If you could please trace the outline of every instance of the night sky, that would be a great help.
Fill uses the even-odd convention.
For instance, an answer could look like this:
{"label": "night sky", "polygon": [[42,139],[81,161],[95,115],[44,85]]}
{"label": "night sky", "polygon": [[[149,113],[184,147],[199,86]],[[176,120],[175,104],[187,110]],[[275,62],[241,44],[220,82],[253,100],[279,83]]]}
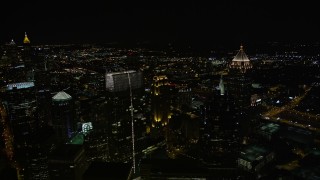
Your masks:
{"label": "night sky", "polygon": [[280,0],[249,0],[245,1],[235,0],[211,1],[207,2],[193,1],[168,2],[164,1],[133,1],[89,0],[76,1],[70,0],[45,0],[32,0],[21,2],[13,0],[0,2],[1,25],[0,40],[2,44],[13,38],[18,44],[22,39],[26,30],[32,43],[36,44],[47,43],[67,43],[122,42],[140,42],[163,43],[173,42],[209,46],[213,44],[233,44],[269,41],[308,42],[320,41],[320,17],[316,1],[285,1],[280,3]]}

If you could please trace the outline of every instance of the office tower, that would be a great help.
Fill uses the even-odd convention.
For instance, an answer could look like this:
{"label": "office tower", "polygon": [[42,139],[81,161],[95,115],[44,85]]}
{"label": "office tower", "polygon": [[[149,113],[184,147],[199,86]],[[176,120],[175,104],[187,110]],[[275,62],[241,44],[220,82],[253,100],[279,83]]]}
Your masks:
{"label": "office tower", "polygon": [[33,54],[31,44],[26,32],[25,33],[25,34],[22,47],[21,50],[21,56],[24,63],[25,68],[26,72],[26,75],[27,81],[34,81],[35,67],[34,57]]}
{"label": "office tower", "polygon": [[87,168],[87,164],[85,160],[85,153],[84,149],[82,145],[68,144],[62,144],[58,146],[49,154],[48,162],[50,179],[51,180],[82,180],[83,173],[85,172]]}
{"label": "office tower", "polygon": [[108,149],[112,161],[119,162],[126,162],[132,159],[133,163],[133,168],[135,172],[135,135],[136,131],[134,129],[136,120],[134,115],[140,110],[134,105],[137,105],[139,101],[140,93],[142,89],[142,73],[131,70],[128,71],[109,73],[106,74],[106,82],[108,109],[109,118],[108,119],[108,141],[110,145]]}
{"label": "office tower", "polygon": [[52,135],[46,132],[42,132],[44,133],[39,133],[35,136],[33,136],[35,140],[33,141],[35,141],[32,145],[31,144],[27,150],[26,148],[24,153],[25,153],[24,157],[21,157],[21,159],[26,159],[27,161],[24,167],[23,168],[25,171],[25,179],[40,180],[49,178],[48,161],[48,153],[50,149],[51,146],[46,145],[46,141],[48,140],[48,135]]}
{"label": "office tower", "polygon": [[[37,92],[36,92],[38,108],[38,117],[40,125],[41,126],[52,125],[52,113],[51,109],[52,103],[52,94],[51,96],[52,90],[51,85],[52,81],[52,77],[51,71],[46,71],[48,70],[41,65],[34,69],[31,69],[32,74],[30,75],[34,75],[33,77],[34,82],[36,85]],[[40,70],[43,69],[45,70]]]}
{"label": "office tower", "polygon": [[155,137],[163,136],[164,134],[163,135],[164,126],[166,126],[168,122],[168,117],[170,112],[170,108],[169,85],[168,78],[164,75],[158,75],[160,76],[155,76],[153,77],[153,81],[151,87],[151,94],[152,120],[151,135]]}
{"label": "office tower", "polygon": [[14,40],[13,39],[8,43],[7,43],[3,46],[3,50],[1,58],[1,66],[16,66],[18,65],[20,60],[18,48]]}
{"label": "office tower", "polygon": [[15,142],[25,143],[28,139],[28,135],[32,134],[35,130],[37,126],[36,117],[35,118],[36,108],[36,100],[34,82],[20,82],[22,83],[17,83],[7,84],[6,89],[4,99],[3,98],[7,111],[7,113],[15,139]]}
{"label": "office tower", "polygon": [[[1,129],[0,129],[2,136],[1,142],[3,145],[4,152],[3,155],[3,160],[7,160],[9,162],[7,162],[8,164],[14,162],[14,142],[13,135],[10,124],[7,114],[6,108],[3,101],[1,99],[0,104],[0,111],[1,119],[0,117]],[[13,172],[13,176],[16,176],[17,178],[17,173],[15,172]],[[6,163],[2,163],[3,165]]]}
{"label": "office tower", "polygon": [[39,126],[42,127],[49,125],[52,126],[52,113],[51,109],[52,105],[51,99],[52,97],[51,92],[49,89],[45,88],[41,89],[38,89],[36,93],[37,101],[37,115]]}
{"label": "office tower", "polygon": [[68,141],[72,136],[74,131],[75,131],[74,112],[74,106],[72,98],[70,95],[63,91],[61,91],[52,97],[52,123],[55,134],[55,138],[57,142],[61,142],[64,143]]}
{"label": "office tower", "polygon": [[252,65],[249,59],[245,53],[242,45],[241,44],[240,49],[229,65],[229,76],[228,83],[229,93],[233,96],[235,108],[236,118],[236,124],[239,125],[239,130],[240,138],[242,143],[246,143],[246,137],[248,133],[249,129],[248,109],[250,108],[251,100],[251,88],[252,90],[250,75],[250,70],[252,69]]}
{"label": "office tower", "polygon": [[28,67],[32,65],[31,62],[32,49],[31,44],[26,32],[25,31],[25,35],[23,41],[22,50],[21,48],[22,53],[21,55],[26,67]]}
{"label": "office tower", "polygon": [[4,94],[3,102],[4,107],[2,110],[2,116],[7,123],[3,124],[5,125],[6,139],[5,137],[7,155],[13,166],[16,169],[18,178],[33,179],[47,178],[47,155],[46,153],[48,149],[43,146],[44,143],[50,134],[50,132],[46,130],[44,131],[39,123],[37,115],[37,107],[34,83],[32,82],[24,82],[22,83],[12,83],[7,85]]}
{"label": "office tower", "polygon": [[89,120],[92,124],[92,129],[84,138],[84,145],[87,157],[88,157],[88,161],[109,161],[109,157],[108,146],[109,146],[108,139],[107,125],[108,125],[107,119],[109,116],[108,112],[104,97],[97,99],[84,99],[80,100],[81,113],[86,114],[87,118],[82,118],[86,120],[90,118]]}
{"label": "office tower", "polygon": [[215,163],[225,167],[235,167],[235,157],[231,156],[237,152],[236,148],[238,144],[236,140],[237,138],[238,130],[236,122],[235,122],[233,101],[229,94],[227,90],[225,90],[224,95],[221,95],[221,89],[214,91],[212,97],[208,97],[204,103],[204,104],[200,106],[200,119],[199,144],[200,150],[199,154],[202,159],[206,162],[210,164],[214,164]]}
{"label": "office tower", "polygon": [[127,71],[121,72],[106,73],[106,90],[109,92],[118,92],[129,91],[129,75],[130,77],[131,85],[131,89],[133,90],[141,88],[142,84],[142,74],[143,73],[132,70]]}
{"label": "office tower", "polygon": [[244,52],[242,45],[239,51],[233,59],[229,66],[229,72],[227,75],[221,76],[218,82],[218,86],[211,96],[207,96],[206,99],[200,109],[200,116],[201,118],[199,139],[200,149],[199,155],[206,162],[220,164],[220,166],[236,168],[236,158],[235,154],[239,151],[240,144],[244,142],[247,131],[246,125],[247,125],[248,118],[246,109],[250,106],[250,90],[251,84],[248,80],[248,72],[251,67],[250,61]]}
{"label": "office tower", "polygon": [[176,92],[171,92],[171,97],[174,93],[176,98],[171,98],[173,102],[172,106],[173,104],[174,109],[178,109],[184,112],[189,111],[192,106],[192,89],[186,85],[178,85],[180,86],[175,86],[173,90]]}
{"label": "office tower", "polygon": [[26,82],[25,70],[23,62],[21,58],[21,52],[20,50],[14,41],[15,40],[11,40],[11,42],[4,45],[3,48],[3,52],[0,61],[0,67],[2,68],[1,73],[1,78],[2,82],[1,86],[8,85],[6,84],[13,83]]}
{"label": "office tower", "polygon": [[252,67],[251,63],[244,51],[242,46],[240,46],[240,49],[237,54],[233,59],[229,67],[229,74],[230,74],[229,78],[229,82],[228,86],[231,94],[235,97],[236,102],[235,102],[238,107],[239,110],[242,111],[249,106],[250,106],[251,89],[250,72],[249,72]]}

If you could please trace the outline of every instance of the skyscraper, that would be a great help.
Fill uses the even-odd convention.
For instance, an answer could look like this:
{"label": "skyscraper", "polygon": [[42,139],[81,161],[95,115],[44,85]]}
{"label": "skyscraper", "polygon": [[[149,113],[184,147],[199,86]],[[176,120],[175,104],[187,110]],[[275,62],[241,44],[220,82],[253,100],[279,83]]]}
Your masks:
{"label": "skyscraper", "polygon": [[[47,149],[44,144],[51,131],[48,131],[39,120],[38,107],[35,84],[32,80],[33,74],[26,75],[27,69],[24,63],[24,59],[26,56],[23,46],[20,50],[13,40],[4,47],[5,53],[3,57],[7,58],[8,62],[3,69],[5,73],[4,72],[3,80],[6,84],[2,87],[1,98],[1,102],[4,106],[2,113],[6,136],[5,141],[7,145],[5,148],[10,162],[16,170],[18,179],[24,178],[27,179],[44,179],[48,177],[47,172],[47,168],[46,155]],[[30,42],[26,36],[24,41],[29,45]]]}
{"label": "skyscraper", "polygon": [[27,79],[27,81],[34,81],[34,71],[35,67],[33,54],[31,44],[26,32],[25,31],[25,35],[23,41],[23,45],[21,51],[22,60],[23,60],[26,71]]}
{"label": "skyscraper", "polygon": [[249,124],[248,115],[248,108],[250,108],[251,100],[251,92],[252,86],[251,88],[250,70],[252,69],[252,65],[249,59],[245,53],[242,45],[241,44],[240,49],[229,65],[229,74],[228,85],[229,91],[234,100],[235,113],[236,121],[236,125],[239,125],[239,130],[240,136],[242,143],[246,143],[246,137],[248,133],[249,127],[248,122]]}
{"label": "skyscraper", "polygon": [[14,40],[13,39],[8,43],[6,43],[3,47],[3,51],[1,59],[1,65],[4,66],[15,66],[19,64],[20,59],[18,51],[18,48]]}
{"label": "skyscraper", "polygon": [[142,89],[142,73],[133,70],[129,70],[129,71],[106,73],[106,87],[107,95],[106,97],[108,117],[107,119],[108,123],[107,127],[109,148],[108,149],[111,160],[115,162],[126,162],[131,159],[134,161],[135,132],[134,130],[135,122],[135,115],[139,110],[134,106],[139,99],[140,93]]}
{"label": "skyscraper", "polygon": [[68,144],[61,144],[55,149],[53,151],[49,156],[49,162],[48,162],[50,178],[52,180],[68,180],[81,180],[84,173],[87,168],[87,165],[85,161],[85,154],[84,149],[82,145]]}
{"label": "skyscraper", "polygon": [[152,116],[152,120],[151,135],[155,136],[155,137],[159,136],[163,136],[164,134],[163,135],[164,126],[166,126],[168,122],[168,118],[170,109],[169,86],[169,84],[167,76],[163,75],[153,76],[153,81],[151,87],[151,96]]}
{"label": "skyscraper", "polygon": [[129,89],[129,80],[128,75],[129,73],[131,84],[131,89],[134,90],[142,87],[142,74],[143,73],[132,70],[128,70],[130,71],[116,72],[110,73],[106,73],[106,90],[109,92],[119,92],[128,91]]}
{"label": "skyscraper", "polygon": [[36,100],[34,82],[21,82],[19,83],[11,83],[6,86],[6,90],[4,98],[4,102],[6,106],[8,116],[15,139],[16,143],[20,142],[21,144],[28,140],[26,138],[35,131],[37,124],[35,115],[36,109]]}
{"label": "skyscraper", "polygon": [[55,132],[56,141],[65,143],[66,141],[72,137],[74,130],[75,132],[74,112],[74,108],[72,98],[70,95],[63,91],[59,91],[56,95],[52,97],[52,113],[53,117],[52,122],[53,128]]}
{"label": "skyscraper", "polygon": [[5,107],[2,111],[6,110],[6,115],[2,114],[8,123],[5,123],[6,141],[6,149],[7,155],[16,169],[18,178],[34,179],[38,179],[47,177],[46,156],[46,151],[43,144],[50,132],[43,132],[37,117],[37,106],[34,83],[32,82],[23,82],[19,83],[12,83],[7,85],[3,100]]}

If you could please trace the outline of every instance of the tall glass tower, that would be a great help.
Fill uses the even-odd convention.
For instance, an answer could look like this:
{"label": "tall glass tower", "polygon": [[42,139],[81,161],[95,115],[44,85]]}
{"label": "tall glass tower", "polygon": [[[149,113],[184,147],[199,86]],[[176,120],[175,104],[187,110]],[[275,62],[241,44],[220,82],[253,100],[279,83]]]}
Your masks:
{"label": "tall glass tower", "polygon": [[244,50],[243,46],[241,44],[240,49],[231,62],[229,66],[229,79],[228,83],[229,91],[234,100],[235,114],[236,125],[239,132],[239,137],[240,142],[245,144],[247,136],[249,130],[248,109],[250,108],[251,100],[250,101],[251,95],[251,88],[250,70],[252,69],[252,65]]}
{"label": "tall glass tower", "polygon": [[75,129],[74,114],[74,110],[72,98],[70,95],[63,91],[61,91],[56,94],[56,95],[52,97],[52,116],[53,114],[52,123],[57,143],[58,142],[62,142],[64,143],[70,139]]}

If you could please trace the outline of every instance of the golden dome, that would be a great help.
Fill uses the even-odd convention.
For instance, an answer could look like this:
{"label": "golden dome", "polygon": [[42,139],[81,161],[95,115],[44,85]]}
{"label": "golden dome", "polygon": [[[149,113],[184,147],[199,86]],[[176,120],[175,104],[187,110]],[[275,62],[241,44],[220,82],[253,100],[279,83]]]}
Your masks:
{"label": "golden dome", "polygon": [[25,36],[23,42],[25,44],[30,44],[30,41],[27,36],[26,32],[25,31]]}

